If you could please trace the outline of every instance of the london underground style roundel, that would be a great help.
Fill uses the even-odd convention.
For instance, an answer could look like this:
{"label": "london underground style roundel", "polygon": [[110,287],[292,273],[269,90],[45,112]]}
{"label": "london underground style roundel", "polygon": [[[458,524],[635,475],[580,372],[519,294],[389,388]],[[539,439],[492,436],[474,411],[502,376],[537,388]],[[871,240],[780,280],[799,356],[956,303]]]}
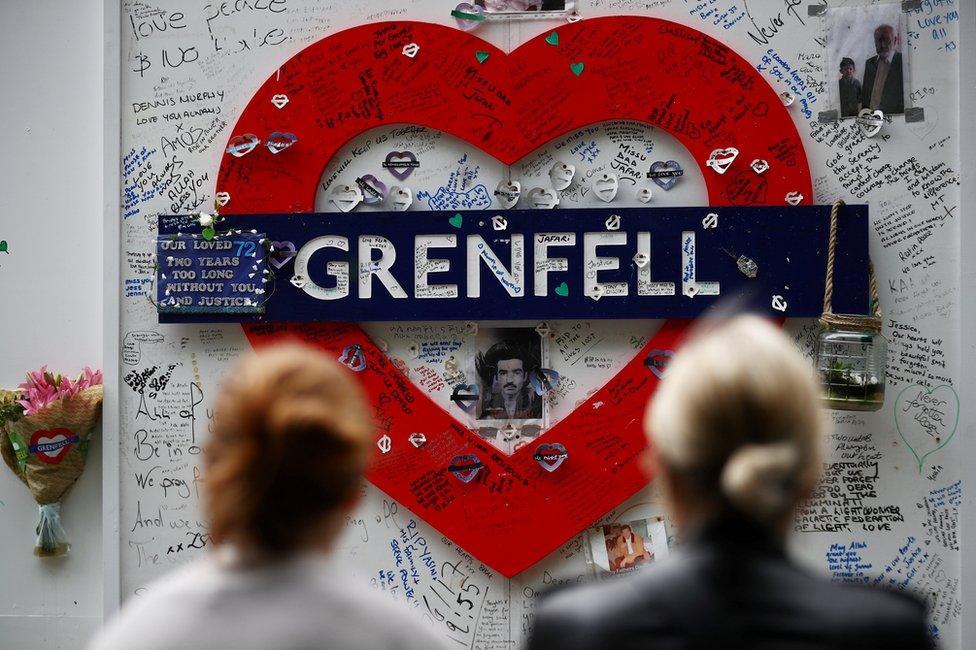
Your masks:
{"label": "london underground style roundel", "polygon": [[[786,195],[814,195],[803,145],[786,107],[754,67],[723,44],[690,27],[652,18],[614,17],[582,20],[539,35],[509,54],[468,33],[450,27],[416,22],[376,23],[343,31],[310,45],[276,70],[253,96],[228,139],[251,134],[263,139],[272,134],[287,150],[259,146],[245,155],[224,155],[215,190],[228,200],[221,215],[260,214],[312,212],[320,175],[335,152],[361,133],[381,125],[412,124],[448,132],[509,166],[554,139],[591,124],[612,120],[635,120],[667,131],[683,144],[702,167],[711,206],[786,205]],[[638,461],[647,443],[642,428],[642,411],[687,328],[689,321],[669,320],[613,379],[538,439],[508,457],[490,445],[415,387],[357,325],[350,323],[244,324],[245,333],[255,347],[287,337],[302,339],[339,357],[353,348],[361,365],[354,374],[373,402],[377,418],[389,424],[376,438],[388,437],[387,453],[377,453],[366,474],[371,482],[490,567],[510,577],[538,561],[648,484]],[[761,174],[749,167],[754,159],[768,163]],[[705,165],[711,158],[722,172]],[[411,57],[403,49],[416,43]]]}

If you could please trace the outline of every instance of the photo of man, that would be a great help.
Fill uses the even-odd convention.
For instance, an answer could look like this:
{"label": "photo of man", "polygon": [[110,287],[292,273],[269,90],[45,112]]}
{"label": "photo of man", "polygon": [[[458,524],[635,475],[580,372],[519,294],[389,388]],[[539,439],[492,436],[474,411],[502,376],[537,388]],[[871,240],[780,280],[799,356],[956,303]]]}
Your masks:
{"label": "photo of man", "polygon": [[475,361],[476,370],[480,384],[481,403],[478,413],[478,420],[518,420],[542,418],[542,400],[532,388],[529,379],[530,373],[539,370],[541,361],[541,337],[531,328],[513,328],[509,330],[498,330],[503,337],[485,350],[479,352]]}
{"label": "photo of man", "polygon": [[894,50],[897,40],[894,28],[886,24],[877,27],[874,32],[874,40],[877,54],[866,61],[862,86],[862,105],[873,110],[880,109],[884,114],[904,113],[904,95],[902,61],[901,53]]}
{"label": "photo of man", "polygon": [[839,90],[841,110],[841,117],[850,117],[857,116],[861,108],[861,83],[855,76],[855,62],[850,57],[846,57],[841,60],[840,69]]}
{"label": "photo of man", "polygon": [[907,62],[901,48],[905,31],[904,16],[896,2],[874,5],[830,8],[827,12],[827,51],[828,89],[831,107],[836,108],[840,118],[855,118],[862,109],[880,110],[886,115],[905,113]]}
{"label": "photo of man", "polygon": [[669,553],[665,523],[663,517],[655,516],[647,518],[606,524],[592,528],[588,532],[589,546],[587,556],[595,575],[601,578],[611,577],[636,571],[653,562],[666,557]]}
{"label": "photo of man", "polygon": [[613,573],[629,570],[646,561],[653,561],[654,555],[646,548],[643,537],[635,533],[630,525],[626,524],[622,526],[618,525],[604,526],[605,541],[607,548],[610,570]]}

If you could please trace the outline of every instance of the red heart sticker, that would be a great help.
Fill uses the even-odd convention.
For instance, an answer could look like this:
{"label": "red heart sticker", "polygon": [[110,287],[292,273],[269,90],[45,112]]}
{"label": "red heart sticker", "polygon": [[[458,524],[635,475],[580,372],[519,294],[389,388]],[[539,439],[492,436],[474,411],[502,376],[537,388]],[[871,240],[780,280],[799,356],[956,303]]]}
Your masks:
{"label": "red heart sticker", "polygon": [[79,437],[69,430],[64,428],[59,428],[50,430],[37,430],[31,436],[28,451],[36,456],[41,461],[50,464],[59,464],[70,449],[72,445],[79,443]]}
{"label": "red heart sticker", "polygon": [[[810,172],[799,134],[780,98],[752,66],[721,43],[692,28],[659,19],[623,16],[591,19],[557,28],[559,48],[546,43],[545,32],[509,54],[474,36],[445,26],[413,22],[369,24],[344,31],[314,43],[279,68],[253,96],[230,136],[286,129],[302,139],[303,146],[273,160],[266,150],[242,157],[224,156],[216,186],[233,194],[235,212],[257,214],[312,211],[323,168],[340,148],[361,133],[383,125],[420,124],[458,137],[509,165],[555,139],[595,123],[621,119],[641,121],[673,134],[702,165],[717,148],[734,147],[747,159],[770,160],[770,171],[743,184],[738,174],[704,173],[711,205],[755,204],[766,196],[783,197],[792,190],[812,197]],[[659,379],[644,361],[652,351],[676,350],[688,323],[669,320],[608,384],[541,436],[572,449],[573,461],[552,474],[537,464],[528,445],[507,457],[441,408],[411,382],[356,324],[245,324],[244,331],[255,347],[293,336],[340,356],[349,345],[359,345],[367,362],[356,376],[372,399],[377,418],[390,423],[391,452],[376,456],[366,475],[371,482],[490,567],[509,577],[537,562],[645,486],[649,482],[638,461],[647,443],[641,424],[644,408]],[[475,453],[483,464],[476,481],[465,485],[448,474],[452,457]],[[266,100],[279,92],[293,100],[285,116]],[[419,44],[424,55],[409,59],[399,53],[409,43]],[[417,431],[425,432],[427,443],[419,449],[407,442]],[[473,52],[488,51],[492,65],[478,66]],[[584,62],[586,74],[572,74],[569,62]]]}

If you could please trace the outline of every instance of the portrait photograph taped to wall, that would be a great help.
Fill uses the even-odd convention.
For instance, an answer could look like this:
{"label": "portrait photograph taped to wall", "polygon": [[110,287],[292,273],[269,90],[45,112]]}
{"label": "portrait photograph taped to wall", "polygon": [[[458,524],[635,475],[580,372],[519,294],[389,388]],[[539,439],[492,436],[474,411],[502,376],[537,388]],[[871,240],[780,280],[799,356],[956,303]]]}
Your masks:
{"label": "portrait photograph taped to wall", "polygon": [[909,73],[906,48],[906,26],[900,2],[867,6],[831,8],[826,13],[827,56],[826,67],[830,107],[837,110],[840,118],[857,117],[861,109],[879,110],[888,115],[904,113]]}
{"label": "portrait photograph taped to wall", "polygon": [[666,527],[662,516],[608,524],[589,529],[587,533],[589,559],[595,574],[603,577],[623,574],[636,571],[647,565],[668,555]]}
{"label": "portrait photograph taped to wall", "polygon": [[521,14],[544,13],[564,13],[572,11],[575,7],[576,0],[474,0],[473,4],[484,9],[485,13],[493,15],[507,15],[515,17]]}
{"label": "portrait photograph taped to wall", "polygon": [[480,401],[476,413],[476,419],[481,423],[485,421],[518,423],[528,420],[540,420],[543,416],[544,407],[542,394],[536,388],[537,381],[532,377],[538,377],[545,361],[542,338],[534,328],[526,327],[482,328],[477,335],[477,353],[475,357],[475,369],[478,381]]}

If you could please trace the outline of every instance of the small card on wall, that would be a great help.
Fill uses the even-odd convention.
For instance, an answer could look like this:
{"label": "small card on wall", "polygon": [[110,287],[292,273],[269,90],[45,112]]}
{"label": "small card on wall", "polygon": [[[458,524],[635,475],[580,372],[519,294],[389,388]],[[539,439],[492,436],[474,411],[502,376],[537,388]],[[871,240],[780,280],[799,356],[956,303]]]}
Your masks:
{"label": "small card on wall", "polygon": [[591,528],[587,531],[587,558],[593,572],[598,578],[607,578],[637,571],[652,563],[668,556],[669,550],[665,523],[663,517],[658,516],[641,519],[611,523]]}
{"label": "small card on wall", "polygon": [[181,314],[263,314],[267,295],[268,275],[266,264],[265,235],[260,233],[237,233],[219,236],[209,240],[198,234],[182,234],[160,237],[157,241],[156,303],[159,313]]}

